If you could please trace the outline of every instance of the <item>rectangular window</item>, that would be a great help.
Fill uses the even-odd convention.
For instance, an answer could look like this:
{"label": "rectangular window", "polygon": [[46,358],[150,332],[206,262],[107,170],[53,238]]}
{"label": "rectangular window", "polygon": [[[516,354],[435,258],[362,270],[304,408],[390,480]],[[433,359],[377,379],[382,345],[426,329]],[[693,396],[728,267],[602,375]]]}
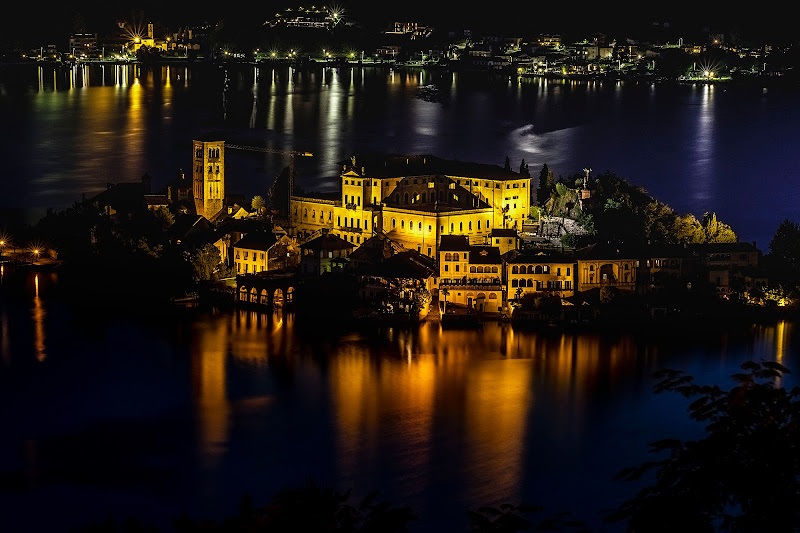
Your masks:
{"label": "rectangular window", "polygon": [[245,261],[246,259],[247,261],[248,257],[249,252],[248,251],[244,251],[243,257]]}
{"label": "rectangular window", "polygon": [[447,272],[449,271],[449,266],[448,264],[444,264],[444,271]]}
{"label": "rectangular window", "polygon": [[461,265],[457,264],[455,266],[455,271],[458,272],[459,270],[459,266]]}
{"label": "rectangular window", "polygon": [[568,266],[566,269],[566,275],[568,276],[572,275],[570,273],[570,269]]}

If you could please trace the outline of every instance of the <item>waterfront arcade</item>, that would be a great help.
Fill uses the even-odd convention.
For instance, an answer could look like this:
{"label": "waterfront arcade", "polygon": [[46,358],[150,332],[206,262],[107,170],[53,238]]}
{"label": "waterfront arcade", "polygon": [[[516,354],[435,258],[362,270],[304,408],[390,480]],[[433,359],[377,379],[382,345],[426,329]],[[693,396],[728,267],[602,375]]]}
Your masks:
{"label": "waterfront arcade", "polygon": [[440,159],[429,155],[413,156],[384,156],[359,159],[353,158],[342,168],[340,193],[334,197],[292,196],[290,211],[292,231],[301,238],[325,230],[342,238],[357,247],[373,235],[384,235],[408,249],[415,250],[430,257],[437,257],[441,237],[447,235],[466,235],[471,244],[486,244],[493,230],[503,228],[520,230],[529,212],[530,200],[530,177],[497,166]]}

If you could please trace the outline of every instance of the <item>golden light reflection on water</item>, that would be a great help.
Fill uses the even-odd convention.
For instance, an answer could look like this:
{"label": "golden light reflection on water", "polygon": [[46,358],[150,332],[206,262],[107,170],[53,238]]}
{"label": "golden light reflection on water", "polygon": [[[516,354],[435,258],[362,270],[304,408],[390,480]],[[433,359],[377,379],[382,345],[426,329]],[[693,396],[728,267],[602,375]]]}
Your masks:
{"label": "golden light reflection on water", "polygon": [[227,449],[230,426],[229,414],[230,408],[226,390],[226,358],[229,341],[230,329],[226,321],[203,321],[195,326],[192,336],[192,363],[193,385],[197,415],[199,448],[204,459],[212,466]]}
{"label": "golden light reflection on water", "polygon": [[293,346],[292,320],[277,313],[269,316],[250,311],[239,310],[231,314],[208,318],[194,323],[191,339],[193,393],[195,400],[199,448],[207,467],[215,467],[226,452],[231,430],[231,414],[238,408],[262,408],[270,402],[268,397],[238,397],[235,402],[230,399],[227,381],[228,365],[235,364],[248,368],[264,367],[274,354],[285,355]]}
{"label": "golden light reflection on water", "polygon": [[42,300],[39,294],[39,274],[37,273],[34,278],[35,293],[33,301],[32,318],[34,329],[34,350],[37,361],[42,362],[46,359],[44,324],[46,319],[46,312],[42,304]]}
{"label": "golden light reflection on water", "polygon": [[789,357],[790,343],[794,330],[794,323],[786,320],[781,320],[773,325],[761,326],[758,330],[756,338],[756,350],[767,357],[761,357],[768,360],[773,360],[785,366],[791,366],[794,361]]}
{"label": "golden light reflection on water", "polygon": [[[361,470],[374,468],[387,461],[408,474],[408,483],[425,484],[425,479],[441,466],[434,463],[435,435],[450,434],[451,430],[442,430],[444,413],[450,427],[460,431],[457,462],[465,466],[465,499],[488,502],[500,494],[511,498],[519,492],[524,474],[521,468],[527,448],[526,436],[532,434],[528,424],[538,395],[555,399],[546,408],[561,427],[547,428],[549,433],[579,435],[592,396],[598,389],[610,387],[624,368],[633,368],[638,353],[634,343],[624,340],[609,344],[597,337],[562,335],[551,337],[521,332],[500,324],[486,324],[482,331],[451,331],[426,323],[418,331],[394,330],[387,332],[389,346],[371,351],[363,339],[356,338],[330,353],[329,378],[337,425],[337,465],[344,478],[355,477]],[[387,452],[387,440],[400,451]]]}

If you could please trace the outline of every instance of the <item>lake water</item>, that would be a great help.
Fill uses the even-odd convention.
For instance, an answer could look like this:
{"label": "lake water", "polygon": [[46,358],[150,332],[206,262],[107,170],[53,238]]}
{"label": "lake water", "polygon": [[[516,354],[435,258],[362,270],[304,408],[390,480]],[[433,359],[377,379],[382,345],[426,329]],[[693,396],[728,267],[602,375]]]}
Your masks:
{"label": "lake water", "polygon": [[[697,436],[699,428],[686,421],[683,399],[651,394],[652,372],[666,366],[687,370],[702,382],[724,383],[743,360],[776,360],[798,368],[800,337],[794,324],[756,327],[733,338],[683,339],[667,346],[632,336],[542,335],[491,322],[480,331],[443,331],[434,323],[411,329],[321,332],[304,329],[289,316],[190,310],[151,313],[106,309],[106,302],[69,303],[51,292],[56,280],[45,274],[21,276],[3,269],[0,280],[0,531],[48,531],[131,514],[165,528],[181,512],[218,518],[236,512],[242,494],[251,493],[259,504],[280,488],[313,480],[364,494],[376,488],[392,503],[411,505],[421,518],[415,531],[464,530],[466,508],[520,501],[542,504],[552,511],[566,510],[599,528],[599,512],[620,503],[634,488],[611,480],[618,469],[647,459],[646,443],[666,436]],[[544,162],[564,177],[585,168],[616,171],[682,212],[716,211],[745,240],[756,240],[763,251],[782,218],[800,220],[797,92],[776,89],[529,80],[375,68],[303,71],[263,68],[93,66],[59,70],[30,66],[0,70],[0,184],[0,210],[34,220],[47,207],[61,208],[104,189],[107,182],[131,181],[148,172],[159,187],[190,164],[191,139],[206,134],[231,142],[314,152],[314,158],[296,160],[300,186],[335,190],[340,161],[361,152],[432,153],[441,157],[501,164],[507,154],[515,168],[523,157],[535,175]],[[286,155],[227,152],[229,191],[263,195],[287,160]]]}
{"label": "lake water", "polygon": [[507,324],[487,323],[481,331],[443,330],[434,322],[417,327],[327,332],[297,323],[291,315],[175,308],[148,312],[117,306],[111,313],[103,302],[73,302],[62,298],[54,275],[16,273],[5,268],[0,275],[0,531],[60,531],[102,520],[110,513],[119,521],[130,515],[169,531],[171,520],[186,511],[194,518],[234,515],[244,492],[261,505],[277,490],[314,480],[319,484],[351,489],[358,498],[375,489],[394,505],[409,504],[420,517],[412,531],[466,531],[465,511],[484,505],[525,502],[567,511],[600,530],[600,513],[631,495],[635,486],[611,480],[619,469],[648,460],[647,443],[664,437],[698,437],[700,428],[687,420],[685,399],[651,393],[653,371],[666,367],[686,370],[701,383],[726,383],[744,360],[776,360],[792,368],[800,368],[800,338],[796,325],[782,322],[731,335],[710,335],[705,339],[682,339],[666,344],[626,335],[544,334],[515,330]]}
{"label": "lake water", "polygon": [[[166,66],[157,68],[94,65],[60,70],[30,66],[5,67],[0,73],[0,158],[4,163],[0,208],[27,210],[31,220],[48,207],[63,208],[82,197],[97,194],[110,182],[137,180],[147,171],[157,188],[169,182],[180,168],[190,168],[191,139],[206,134],[234,143],[313,152],[314,158],[297,158],[298,184],[308,189],[336,190],[341,161],[364,152],[430,153],[446,158],[500,164],[508,155],[515,169],[524,158],[535,176],[545,162],[559,176],[568,176],[591,167],[595,173],[611,169],[683,213],[717,212],[719,218],[731,224],[741,240],[755,241],[764,252],[781,219],[800,220],[800,127],[799,91],[725,85],[655,85],[632,82],[570,82],[380,68],[326,68],[298,71],[285,67]],[[227,151],[228,191],[263,195],[288,159],[286,155]]]}

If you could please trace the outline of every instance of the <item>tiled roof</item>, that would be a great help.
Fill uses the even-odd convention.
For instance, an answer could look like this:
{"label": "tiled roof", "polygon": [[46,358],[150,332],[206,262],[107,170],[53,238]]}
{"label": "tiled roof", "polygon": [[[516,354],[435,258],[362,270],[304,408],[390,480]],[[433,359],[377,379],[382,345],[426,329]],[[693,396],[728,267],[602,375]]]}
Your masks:
{"label": "tiled roof", "polygon": [[372,155],[357,156],[355,166],[348,163],[347,168],[353,168],[360,173],[363,167],[365,178],[383,178],[417,176],[444,175],[498,180],[519,179],[525,179],[529,177],[496,165],[443,159],[429,154],[415,155],[396,155],[374,154]]}
{"label": "tiled roof", "polygon": [[453,251],[469,251],[470,247],[467,236],[461,235],[443,235],[440,239],[439,252]]}
{"label": "tiled roof", "polygon": [[274,234],[270,232],[260,232],[249,232],[241,239],[234,244],[234,248],[261,250],[266,251],[276,242],[276,238]]}

